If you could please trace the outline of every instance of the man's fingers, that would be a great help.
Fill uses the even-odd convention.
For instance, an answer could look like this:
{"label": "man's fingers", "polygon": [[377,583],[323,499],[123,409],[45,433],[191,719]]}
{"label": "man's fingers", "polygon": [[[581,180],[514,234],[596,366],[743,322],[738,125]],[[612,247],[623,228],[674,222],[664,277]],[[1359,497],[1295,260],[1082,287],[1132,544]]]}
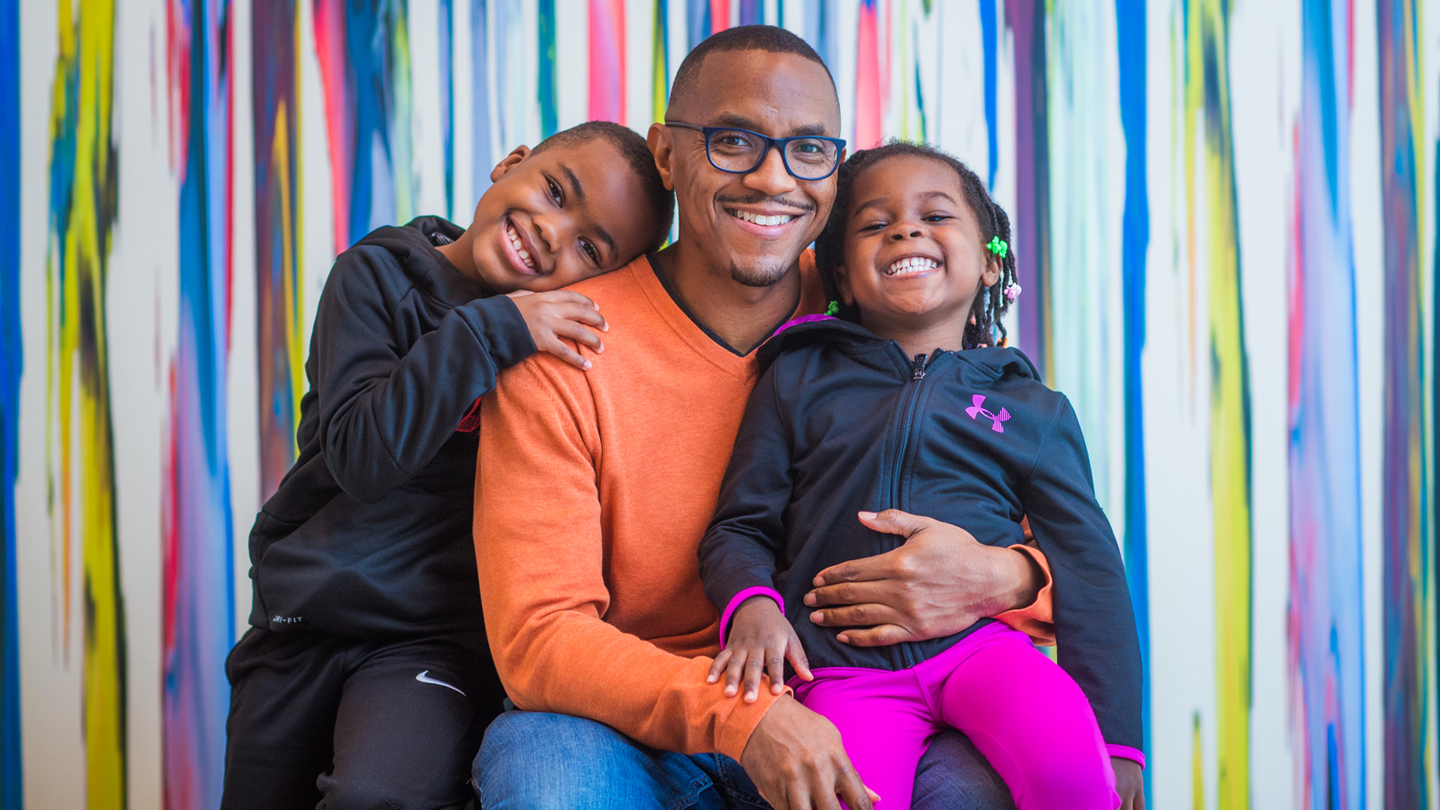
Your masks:
{"label": "man's fingers", "polygon": [[816,575],[812,582],[816,587],[836,584],[885,580],[891,578],[891,551],[876,556],[849,561],[824,569]]}
{"label": "man's fingers", "polygon": [[513,299],[536,294],[533,292],[535,291],[521,289],[523,290],[516,290],[506,294],[507,296]]}
{"label": "man's fingers", "polygon": [[836,638],[841,642],[852,646],[861,647],[886,646],[906,641],[918,640],[913,633],[900,626],[892,624],[886,624],[870,628],[858,629],[848,629],[840,633]]}
{"label": "man's fingers", "polygon": [[900,535],[907,538],[924,529],[934,526],[937,522],[930,518],[915,515],[896,509],[889,509],[878,513],[863,511],[858,513],[859,521],[869,528],[882,533]]}
{"label": "man's fingers", "polygon": [[893,589],[884,579],[857,582],[842,582],[818,587],[807,593],[803,601],[809,607],[843,606],[879,602],[881,597],[887,593],[887,589]]}
{"label": "man's fingers", "polygon": [[836,791],[845,801],[850,810],[872,810],[873,803],[871,798],[874,794],[864,785],[855,769],[847,763],[837,776]]}
{"label": "man's fingers", "polygon": [[812,622],[820,626],[842,628],[870,627],[890,623],[897,623],[903,620],[903,616],[895,609],[879,603],[868,602],[864,603],[832,607],[812,612],[810,617]]}

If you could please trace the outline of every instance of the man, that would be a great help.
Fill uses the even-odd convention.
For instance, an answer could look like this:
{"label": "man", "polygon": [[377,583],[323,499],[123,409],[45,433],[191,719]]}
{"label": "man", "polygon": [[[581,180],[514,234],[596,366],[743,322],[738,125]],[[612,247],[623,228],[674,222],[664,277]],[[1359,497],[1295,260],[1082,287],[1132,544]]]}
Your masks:
{"label": "man", "polygon": [[[518,708],[493,724],[475,766],[475,783],[486,810],[512,807],[719,807],[838,808],[837,794],[854,810],[872,806],[831,724],[784,693],[745,703],[705,680],[717,643],[718,616],[700,586],[696,549],[710,516],[746,398],[759,372],[753,349],[792,315],[824,307],[806,248],[823,227],[834,200],[840,112],[833,80],[814,50],[783,29],[755,26],[723,31],[694,49],[678,71],[665,123],[651,127],[649,143],[665,183],[677,192],[680,239],[667,250],[577,288],[597,303],[611,327],[588,374],[539,358],[516,367],[483,406],[474,536],[488,635],[500,674]],[[897,552],[827,570],[812,597],[821,625],[851,628],[856,644],[880,644],[948,635],[987,615],[1034,602],[1046,578],[1033,556],[979,545],[962,530],[902,513],[886,513],[894,532],[909,538]],[[947,734],[933,747],[917,778],[916,807],[1010,807],[1004,786],[958,734]],[[787,158],[835,147],[827,166]]]}

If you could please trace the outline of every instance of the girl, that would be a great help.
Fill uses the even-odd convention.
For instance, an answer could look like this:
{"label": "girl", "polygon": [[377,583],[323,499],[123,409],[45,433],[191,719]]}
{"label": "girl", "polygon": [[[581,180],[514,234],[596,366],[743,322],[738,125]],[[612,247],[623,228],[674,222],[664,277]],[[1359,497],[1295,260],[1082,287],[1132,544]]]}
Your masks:
{"label": "girl", "polygon": [[[963,731],[1005,780],[1020,808],[1112,809],[1121,806],[1116,774],[1128,808],[1141,803],[1140,651],[1121,556],[1106,518],[1095,499],[1084,440],[1067,398],[1043,386],[1028,358],[1005,345],[1001,316],[1018,293],[1008,220],[975,174],[954,158],[926,146],[894,143],[854,155],[841,169],[836,206],[817,247],[817,260],[837,317],[811,316],[788,324],[760,350],[769,366],[749,401],[714,519],[698,552],[707,594],[721,611],[722,651],[709,676],[753,700],[765,669],[774,691],[782,691],[784,658],[794,666],[796,698],[834,722],[863,781],[882,797],[882,807],[908,808],[917,763],[930,740],[945,726]],[[967,528],[981,543],[1005,547],[1025,541],[1021,521],[1027,519],[1052,568],[1059,666],[1033,648],[1027,636],[987,618],[948,638],[862,648],[811,622],[802,598],[819,572],[838,563],[887,552],[902,543],[873,512],[850,513],[855,504],[920,514]]]}

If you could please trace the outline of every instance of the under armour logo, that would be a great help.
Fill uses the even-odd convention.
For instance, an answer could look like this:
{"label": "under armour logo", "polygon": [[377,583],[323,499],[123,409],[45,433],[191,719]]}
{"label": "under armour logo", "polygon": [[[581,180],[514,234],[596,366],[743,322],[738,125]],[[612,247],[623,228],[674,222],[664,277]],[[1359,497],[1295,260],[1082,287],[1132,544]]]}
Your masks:
{"label": "under armour logo", "polygon": [[977,394],[972,396],[973,405],[966,409],[966,413],[973,419],[983,416],[993,421],[992,428],[994,432],[1003,433],[1004,429],[1002,423],[1011,419],[1010,415],[1006,409],[1002,407],[997,415],[984,408],[985,396]]}

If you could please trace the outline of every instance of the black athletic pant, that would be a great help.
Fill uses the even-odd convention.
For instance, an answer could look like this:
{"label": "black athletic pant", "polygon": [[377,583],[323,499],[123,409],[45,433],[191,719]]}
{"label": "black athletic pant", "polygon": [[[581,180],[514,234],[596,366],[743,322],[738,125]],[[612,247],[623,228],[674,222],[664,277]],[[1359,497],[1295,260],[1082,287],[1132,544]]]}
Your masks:
{"label": "black athletic pant", "polygon": [[283,810],[307,808],[422,810],[463,807],[472,794],[467,780],[486,725],[500,713],[504,694],[489,656],[453,639],[431,638],[369,643],[320,633],[299,631],[279,633],[251,627],[226,660],[232,690],[222,810]]}

